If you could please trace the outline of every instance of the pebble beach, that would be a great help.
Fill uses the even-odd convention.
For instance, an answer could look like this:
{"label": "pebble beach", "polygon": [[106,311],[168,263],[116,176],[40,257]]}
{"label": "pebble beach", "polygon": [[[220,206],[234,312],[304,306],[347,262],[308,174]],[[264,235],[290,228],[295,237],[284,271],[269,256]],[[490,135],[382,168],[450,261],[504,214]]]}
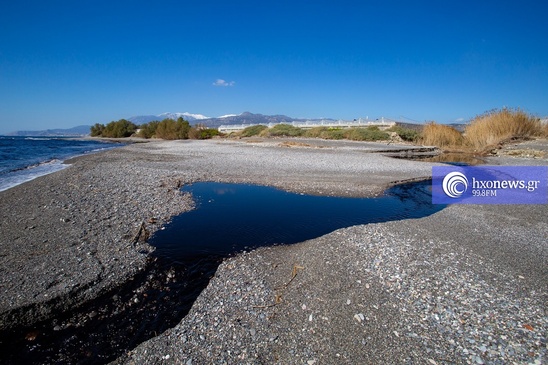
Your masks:
{"label": "pebble beach", "polygon": [[[548,207],[544,205],[471,206],[451,205],[429,217],[347,227],[308,241],[292,245],[261,248],[223,260],[187,315],[172,327],[108,360],[118,364],[543,364],[547,362],[548,242]],[[236,182],[271,186],[303,194],[362,197],[378,195],[395,183],[430,178],[433,163],[390,158],[383,153],[415,148],[408,146],[343,141],[255,139],[231,140],[218,139],[202,141],[155,141],[139,143],[66,161],[71,167],[0,192],[0,270],[0,330],[5,333],[40,322],[54,321],[61,313],[90,305],[97,297],[108,297],[138,276],[146,275],[153,250],[146,240],[175,216],[193,208],[192,197],[179,191],[180,187],[198,181]],[[487,164],[522,165],[547,165],[547,158],[489,157]]]}

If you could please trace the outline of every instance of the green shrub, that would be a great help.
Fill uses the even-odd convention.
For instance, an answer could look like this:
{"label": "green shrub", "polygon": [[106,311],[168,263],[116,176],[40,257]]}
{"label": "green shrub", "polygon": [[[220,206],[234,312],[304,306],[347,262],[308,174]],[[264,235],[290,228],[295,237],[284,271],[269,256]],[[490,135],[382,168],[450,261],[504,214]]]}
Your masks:
{"label": "green shrub", "polygon": [[326,130],[320,133],[320,138],[327,139],[333,139],[335,140],[346,139],[346,133],[344,129],[336,128],[327,128]]}
{"label": "green shrub", "polygon": [[199,129],[198,132],[197,137],[198,135],[198,139],[209,139],[215,136],[221,135],[220,134],[220,132],[216,129],[211,128],[207,128],[205,129]]}
{"label": "green shrub", "polygon": [[342,129],[344,128],[322,127],[316,127],[309,130],[305,131],[304,136],[313,138],[332,139],[334,140],[347,139],[359,141],[367,141],[384,140],[389,139],[388,133],[381,131],[375,126],[371,126],[366,128],[362,127]]}
{"label": "green shrub", "polygon": [[128,137],[135,133],[137,126],[133,123],[124,119],[120,119],[122,120],[109,122],[102,131],[101,136],[109,138],[119,138]]}
{"label": "green shrub", "polygon": [[395,132],[402,140],[410,142],[414,142],[418,140],[420,136],[420,134],[417,130],[409,128],[407,128],[399,126],[394,126],[386,131]]}
{"label": "green shrub", "polygon": [[154,137],[156,134],[156,130],[160,122],[158,121],[151,121],[151,122],[141,125],[138,134],[137,134],[139,137],[148,139]]}
{"label": "green shrub", "polygon": [[348,139],[358,141],[370,141],[385,140],[389,139],[389,134],[385,132],[380,130],[377,126],[371,126],[370,127],[364,128],[356,127],[358,128],[350,128],[345,130],[345,137]]}
{"label": "green shrub", "polygon": [[259,135],[260,133],[266,129],[268,129],[268,127],[264,125],[256,125],[248,127],[241,131],[241,137],[250,137]]}
{"label": "green shrub", "polygon": [[327,127],[313,127],[315,128],[308,129],[304,131],[303,136],[311,138],[324,138],[320,136],[326,131],[327,131]]}
{"label": "green shrub", "polygon": [[278,137],[282,136],[297,137],[303,135],[303,129],[287,124],[278,124],[273,127],[268,129],[263,130],[260,134],[262,136],[267,136]]}
{"label": "green shrub", "polygon": [[98,137],[102,136],[103,130],[104,132],[105,126],[102,124],[96,123],[95,125],[90,128],[90,135],[93,137]]}
{"label": "green shrub", "polygon": [[157,126],[156,131],[156,137],[167,140],[184,139],[188,139],[189,137],[190,126],[189,122],[182,119],[183,118],[178,118],[177,121],[170,119],[165,119],[160,122]]}
{"label": "green shrub", "polygon": [[339,128],[329,127],[323,127],[319,126],[321,127],[316,127],[309,129],[304,132],[305,137],[313,138],[332,139],[342,139],[346,138],[344,135],[343,129]]}

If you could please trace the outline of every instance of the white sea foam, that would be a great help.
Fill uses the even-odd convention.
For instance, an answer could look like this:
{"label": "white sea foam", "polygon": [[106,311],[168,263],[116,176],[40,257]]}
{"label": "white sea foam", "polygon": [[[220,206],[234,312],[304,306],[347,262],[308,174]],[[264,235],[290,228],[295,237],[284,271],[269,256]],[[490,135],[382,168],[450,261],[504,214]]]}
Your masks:
{"label": "white sea foam", "polygon": [[31,136],[27,137],[6,138],[0,136],[0,191],[6,190],[12,187],[34,179],[38,177],[58,171],[66,167],[63,161],[72,158],[93,153],[104,151],[109,149],[123,146],[125,144],[111,143],[105,143],[97,141],[89,141],[77,139],[50,137],[36,137]]}
{"label": "white sea foam", "polygon": [[51,161],[28,167],[27,168],[11,172],[3,176],[0,180],[0,191],[4,191],[21,184],[51,173],[59,171],[69,166],[69,165],[63,163],[59,160],[53,160]]}
{"label": "white sea foam", "polygon": [[57,139],[59,138],[45,137],[25,137],[24,140],[31,140],[44,141]]}

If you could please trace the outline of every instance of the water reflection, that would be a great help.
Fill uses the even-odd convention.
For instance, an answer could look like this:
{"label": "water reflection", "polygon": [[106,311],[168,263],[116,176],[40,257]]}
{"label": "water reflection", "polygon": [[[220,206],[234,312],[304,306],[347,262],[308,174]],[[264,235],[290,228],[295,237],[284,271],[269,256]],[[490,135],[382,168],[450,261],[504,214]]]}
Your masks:
{"label": "water reflection", "polygon": [[197,205],[196,209],[178,216],[163,230],[155,234],[150,243],[157,247],[157,254],[180,262],[206,255],[216,255],[225,256],[246,249],[275,244],[292,244],[321,236],[337,229],[354,225],[424,217],[443,209],[444,205],[432,205],[430,181],[422,181],[394,186],[387,190],[383,196],[372,198],[350,198],[313,196],[292,193],[269,187],[252,185],[205,182],[198,183],[185,187],[183,191],[192,193]]}

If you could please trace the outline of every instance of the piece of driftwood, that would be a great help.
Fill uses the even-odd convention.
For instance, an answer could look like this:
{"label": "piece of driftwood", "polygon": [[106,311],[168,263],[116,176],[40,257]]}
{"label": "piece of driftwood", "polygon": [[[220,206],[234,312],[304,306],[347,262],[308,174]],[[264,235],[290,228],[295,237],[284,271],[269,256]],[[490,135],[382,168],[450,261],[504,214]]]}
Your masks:
{"label": "piece of driftwood", "polygon": [[140,241],[145,242],[148,240],[149,236],[149,231],[147,230],[144,222],[142,222],[138,230],[138,231],[133,240],[133,244],[135,245],[136,243]]}

